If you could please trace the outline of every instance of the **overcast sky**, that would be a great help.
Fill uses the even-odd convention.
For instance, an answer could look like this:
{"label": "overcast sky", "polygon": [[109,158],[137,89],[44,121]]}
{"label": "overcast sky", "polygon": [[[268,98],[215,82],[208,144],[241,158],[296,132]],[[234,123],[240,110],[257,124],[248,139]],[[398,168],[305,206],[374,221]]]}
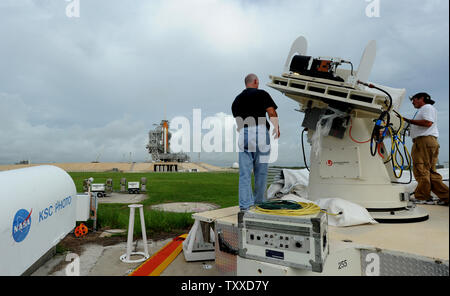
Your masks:
{"label": "overcast sky", "polygon": [[[281,130],[278,165],[303,165],[300,138],[302,115],[294,110],[299,105],[280,93],[266,86],[270,75],[280,75],[292,42],[302,34],[308,41],[308,54],[315,56],[334,56],[351,60],[357,67],[366,44],[372,39],[377,41],[377,56],[369,81],[396,88],[405,88],[409,96],[421,91],[429,92],[436,102],[441,145],[440,162],[448,161],[449,157],[449,2],[445,0],[315,0],[255,1],[249,0],[151,0],[79,0],[80,7],[79,16],[67,17],[66,7],[75,3],[62,0],[0,0],[0,164],[14,163],[24,159],[36,163],[48,162],[123,161],[143,161],[151,159],[145,148],[148,138],[148,131],[165,118],[169,120],[178,116],[192,117],[193,109],[201,109],[202,117],[231,115],[231,102],[244,87],[243,77],[252,72],[259,76],[262,88],[269,92],[278,106]],[[228,165],[237,160],[237,153],[201,153],[200,160],[215,164]],[[400,110],[404,116],[411,118],[416,111],[406,98]],[[367,17],[366,7],[379,3],[379,17]],[[193,154],[192,160],[198,161],[198,154]]]}

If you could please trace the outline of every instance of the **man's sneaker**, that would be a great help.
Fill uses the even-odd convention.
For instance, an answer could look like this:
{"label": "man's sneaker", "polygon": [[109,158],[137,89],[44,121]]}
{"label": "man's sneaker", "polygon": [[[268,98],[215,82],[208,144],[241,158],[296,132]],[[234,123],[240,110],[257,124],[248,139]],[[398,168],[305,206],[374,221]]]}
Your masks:
{"label": "man's sneaker", "polygon": [[433,202],[433,199],[423,200],[418,199],[414,199],[412,200],[414,204],[419,204],[434,205],[436,204],[434,200]]}
{"label": "man's sneaker", "polygon": [[447,200],[441,200],[437,202],[438,205],[447,206],[449,206],[449,201]]}

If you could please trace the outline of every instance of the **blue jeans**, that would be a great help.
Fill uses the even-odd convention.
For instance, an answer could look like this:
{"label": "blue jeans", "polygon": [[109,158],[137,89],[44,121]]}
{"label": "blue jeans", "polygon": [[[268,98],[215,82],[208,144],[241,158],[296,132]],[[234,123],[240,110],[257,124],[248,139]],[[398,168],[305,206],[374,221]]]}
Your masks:
{"label": "blue jeans", "polygon": [[[270,153],[270,137],[265,125],[263,126],[244,128],[240,131],[239,142],[239,206],[241,210],[246,210],[253,205],[263,203],[266,199],[265,194],[267,183],[267,177],[268,161]],[[255,191],[252,190],[252,169],[255,177]]]}

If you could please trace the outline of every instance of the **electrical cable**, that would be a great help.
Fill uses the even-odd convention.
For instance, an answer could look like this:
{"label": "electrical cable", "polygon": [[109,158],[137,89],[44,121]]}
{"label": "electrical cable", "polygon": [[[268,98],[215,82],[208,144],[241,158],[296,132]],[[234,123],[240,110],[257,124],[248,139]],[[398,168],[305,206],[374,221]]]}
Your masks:
{"label": "electrical cable", "polygon": [[[409,184],[412,182],[411,161],[411,157],[408,150],[406,146],[406,132],[410,124],[404,129],[404,119],[399,113],[394,110],[395,113],[399,116],[400,120],[400,126],[396,132],[390,125],[387,129],[391,140],[391,147],[389,156],[384,162],[384,164],[391,162],[394,177],[398,179],[401,177],[405,169],[408,169],[410,172],[410,178],[409,182],[397,182],[393,181],[390,183],[401,184]],[[401,145],[403,146],[403,154],[400,150]],[[380,148],[381,144],[377,147]],[[406,165],[404,164],[406,160]],[[403,131],[403,134],[400,133]],[[399,170],[399,173],[396,172]]]}
{"label": "electrical cable", "polygon": [[383,159],[384,159],[384,157],[381,151],[381,147],[382,149],[381,145],[382,144],[378,145],[378,150],[377,151],[379,156]]}
{"label": "electrical cable", "polygon": [[388,107],[386,111],[388,112],[391,111],[392,106],[393,102],[392,96],[386,91],[383,89],[378,87],[371,83],[366,83],[359,80],[356,82],[364,85],[370,88],[373,88],[378,90],[382,92],[387,95],[389,99],[389,103]]}
{"label": "electrical cable", "polygon": [[[386,135],[387,129],[390,123],[390,117],[389,112],[385,111],[383,111],[379,117],[375,122],[374,128],[373,128],[370,141],[370,151],[372,156],[374,156],[377,154],[378,148],[384,137]],[[382,133],[383,128],[385,129]],[[386,117],[386,120],[383,119]],[[384,126],[382,125],[384,122]]]}
{"label": "electrical cable", "polygon": [[[393,112],[397,114],[400,119],[400,126],[398,130],[394,132],[390,122],[390,112],[392,108],[393,102],[392,96],[387,91],[372,84],[366,83],[358,80],[357,82],[371,88],[377,89],[387,95],[389,102],[387,105],[387,110],[382,112],[378,119],[375,122],[370,141],[370,151],[372,156],[374,156],[378,153],[383,158],[380,152],[382,142],[388,131],[391,137],[391,148],[390,155],[384,164],[391,161],[394,176],[398,179],[402,176],[404,169],[409,169],[410,173],[410,178],[409,182],[391,182],[398,184],[410,184],[412,180],[411,163],[411,157],[406,146],[406,131],[410,124],[408,123],[407,127],[403,128],[404,123],[404,119],[397,111],[393,110]],[[400,145],[403,145],[403,155],[400,151]],[[399,133],[403,129],[403,136]],[[396,169],[400,170],[398,175]],[[405,168],[405,161],[406,160],[407,165]],[[383,128],[382,123],[384,123],[384,131]]]}
{"label": "electrical cable", "polygon": [[283,216],[296,216],[313,215],[322,212],[328,215],[338,216],[342,214],[342,212],[336,214],[327,212],[323,210],[317,205],[313,203],[297,202],[285,200],[276,200],[272,201],[269,201],[256,206],[252,211],[265,214]]}
{"label": "electrical cable", "polygon": [[340,62],[345,63],[347,63],[351,65],[351,76],[355,75],[353,73],[354,70],[353,67],[353,63],[350,61],[343,60]]}
{"label": "electrical cable", "polygon": [[388,96],[389,100],[389,105],[387,109],[387,112],[391,111],[392,105],[393,104],[393,100],[390,94],[386,91],[372,84],[369,84],[369,88],[374,88],[384,93]]}
{"label": "electrical cable", "polygon": [[304,128],[302,132],[301,137],[302,150],[304,163],[307,170],[310,171],[310,170],[307,164],[306,159],[304,147],[304,132],[308,130],[307,128]]}
{"label": "electrical cable", "polygon": [[[387,110],[382,112],[378,119],[375,122],[374,128],[373,128],[371,137],[370,148],[371,156],[376,156],[379,146],[387,132],[387,129],[390,125],[390,115],[389,113],[391,110],[393,102],[392,96],[386,91],[370,83],[366,83],[359,80],[358,79],[357,83],[362,84],[370,88],[376,89],[386,94],[389,99]],[[380,134],[382,129],[381,125],[384,121],[385,127],[381,137]]]}
{"label": "electrical cable", "polygon": [[[389,129],[391,136],[391,160],[393,171],[394,176],[398,179],[402,176],[403,172],[405,159],[404,158],[401,153],[398,153],[400,148],[399,145],[398,136],[393,134],[392,128]],[[397,176],[397,170],[395,170],[399,168],[400,172]],[[398,155],[400,158],[400,163],[398,160]]]}
{"label": "electrical cable", "polygon": [[[393,129],[390,127],[391,138],[391,142],[395,142],[395,146],[391,144],[391,160],[394,173],[394,177],[400,178],[404,170],[404,169],[408,169],[410,173],[409,182],[398,182],[394,181],[390,183],[401,184],[410,184],[412,181],[412,161],[411,156],[406,146],[406,132],[411,124],[409,122],[405,128],[403,128],[405,119],[398,113],[394,110],[395,113],[399,116],[400,120],[400,126],[398,130],[394,133],[392,133]],[[403,145],[403,149],[404,157],[400,152],[401,160],[401,165],[398,165],[397,157],[395,157],[399,150],[399,144]],[[397,176],[395,168],[400,169],[400,173],[399,177]],[[407,164],[406,168],[404,165],[404,161],[406,159]],[[403,134],[401,136],[400,132],[403,130]],[[394,148],[395,150],[393,154]]]}
{"label": "electrical cable", "polygon": [[352,119],[350,118],[349,136],[352,141],[359,144],[362,144],[370,142],[371,139],[369,139],[366,141],[358,141],[353,138],[351,133],[352,129]]}

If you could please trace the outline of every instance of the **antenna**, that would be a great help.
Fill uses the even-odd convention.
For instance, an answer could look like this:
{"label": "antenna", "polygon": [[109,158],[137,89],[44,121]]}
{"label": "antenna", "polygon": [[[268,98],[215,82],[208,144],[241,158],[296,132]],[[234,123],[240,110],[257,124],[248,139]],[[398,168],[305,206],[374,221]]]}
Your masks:
{"label": "antenna", "polygon": [[301,36],[294,41],[292,45],[284,66],[284,71],[287,72],[289,71],[289,65],[294,54],[297,53],[301,55],[306,55],[307,51],[307,42],[305,37]]}

